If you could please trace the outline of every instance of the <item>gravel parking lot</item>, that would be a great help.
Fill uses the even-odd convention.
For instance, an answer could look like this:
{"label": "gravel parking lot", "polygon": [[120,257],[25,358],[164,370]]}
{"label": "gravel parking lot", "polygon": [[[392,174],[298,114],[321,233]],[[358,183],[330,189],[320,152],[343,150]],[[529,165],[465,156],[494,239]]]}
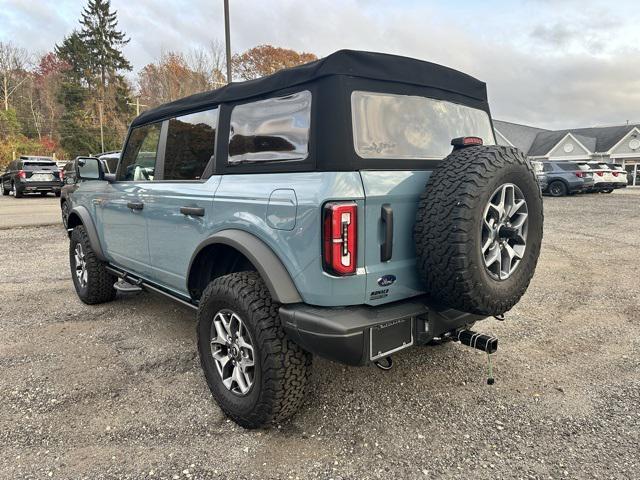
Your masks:
{"label": "gravel parking lot", "polygon": [[314,358],[311,391],[305,406],[293,420],[270,430],[246,431],[227,420],[212,400],[201,373],[195,345],[195,318],[191,311],[159,296],[143,294],[91,308],[77,300],[69,275],[66,234],[61,226],[0,229],[0,478],[313,478],[332,479],[405,478],[640,478],[640,335],[640,213],[640,189],[612,193],[545,200],[545,236],[540,264],[529,291],[504,322],[489,319],[478,326],[479,331],[496,334],[501,342],[494,366],[496,385],[486,386],[486,355],[456,344],[416,348],[395,356],[396,365],[390,373],[373,368],[351,368]]}

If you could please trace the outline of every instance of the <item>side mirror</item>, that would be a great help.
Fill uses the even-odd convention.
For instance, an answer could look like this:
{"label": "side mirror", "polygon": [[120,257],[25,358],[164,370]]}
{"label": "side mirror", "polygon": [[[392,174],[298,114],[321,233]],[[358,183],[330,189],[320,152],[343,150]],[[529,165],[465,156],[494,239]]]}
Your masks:
{"label": "side mirror", "polygon": [[96,158],[82,158],[77,160],[78,179],[87,180],[104,180],[104,173],[102,165],[100,161]]}

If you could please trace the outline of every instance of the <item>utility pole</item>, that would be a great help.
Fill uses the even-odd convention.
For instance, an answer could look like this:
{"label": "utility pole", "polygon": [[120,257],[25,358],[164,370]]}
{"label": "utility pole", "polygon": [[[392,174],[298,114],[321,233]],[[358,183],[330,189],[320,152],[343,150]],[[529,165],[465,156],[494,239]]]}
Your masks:
{"label": "utility pole", "polygon": [[[139,95],[136,99],[135,105],[136,107],[136,116],[139,116],[140,114],[140,107],[145,107],[149,106],[145,104],[140,104],[140,102]],[[131,102],[127,102],[128,105],[133,105],[135,104]]]}
{"label": "utility pole", "polygon": [[225,29],[226,57],[227,69],[227,83],[231,83],[232,79],[231,57],[230,36],[229,13],[229,0],[224,0],[224,7]]}
{"label": "utility pole", "polygon": [[100,126],[101,146],[102,150],[100,151],[104,152],[105,150],[104,145],[104,141],[103,120],[103,104],[101,100],[98,104],[99,108],[99,116]]}

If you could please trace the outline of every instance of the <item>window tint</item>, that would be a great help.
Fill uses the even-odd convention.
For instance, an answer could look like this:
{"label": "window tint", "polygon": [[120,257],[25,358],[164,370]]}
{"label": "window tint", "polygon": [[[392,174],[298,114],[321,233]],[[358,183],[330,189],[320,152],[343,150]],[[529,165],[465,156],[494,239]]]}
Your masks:
{"label": "window tint", "polygon": [[458,137],[473,136],[482,138],[485,145],[495,145],[495,140],[489,116],[485,111],[454,103],[417,96],[401,95],[360,91],[354,91],[351,96],[352,118],[356,154],[363,158],[420,159],[442,159],[451,152],[451,140]]}
{"label": "window tint", "polygon": [[233,107],[231,117],[228,164],[236,164],[246,162],[251,162],[304,160],[308,155],[308,148],[311,106],[311,94],[308,90],[283,97],[269,99]]}
{"label": "window tint", "polygon": [[553,170],[553,165],[547,162],[543,162],[543,171],[546,172],[552,172]]}
{"label": "window tint", "polygon": [[123,153],[122,160],[118,172],[118,180],[123,181],[150,181],[154,179],[156,159],[160,134],[161,123],[156,123],[135,128],[131,133],[126,147]]}
{"label": "window tint", "polygon": [[562,170],[567,171],[574,171],[578,170],[578,166],[576,164],[570,163],[559,163],[558,165]]}
{"label": "window tint", "polygon": [[165,159],[164,180],[196,180],[201,178],[207,164],[214,154],[215,140],[218,117],[218,108],[211,110],[205,111],[174,118],[169,121]]}

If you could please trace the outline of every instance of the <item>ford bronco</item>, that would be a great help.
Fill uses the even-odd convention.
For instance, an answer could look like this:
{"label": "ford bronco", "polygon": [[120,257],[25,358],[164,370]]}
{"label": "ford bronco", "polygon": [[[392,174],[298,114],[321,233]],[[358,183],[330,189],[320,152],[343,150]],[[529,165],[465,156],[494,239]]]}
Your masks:
{"label": "ford bronco", "polygon": [[368,52],[340,51],[318,61],[185,98],[145,112],[132,122],[115,175],[106,173],[98,159],[81,159],[77,174],[83,180],[69,196],[70,267],[76,292],[87,305],[113,300],[118,292],[155,291],[197,310],[197,344],[204,375],[215,400],[231,419],[250,429],[290,417],[302,403],[313,354],[350,365],[376,364],[389,369],[393,352],[449,337],[492,353],[498,345],[494,338],[469,331],[474,322],[511,310],[525,292],[534,273],[542,239],[542,196],[531,164],[518,149],[496,145],[484,82],[448,68],[404,57]]}

